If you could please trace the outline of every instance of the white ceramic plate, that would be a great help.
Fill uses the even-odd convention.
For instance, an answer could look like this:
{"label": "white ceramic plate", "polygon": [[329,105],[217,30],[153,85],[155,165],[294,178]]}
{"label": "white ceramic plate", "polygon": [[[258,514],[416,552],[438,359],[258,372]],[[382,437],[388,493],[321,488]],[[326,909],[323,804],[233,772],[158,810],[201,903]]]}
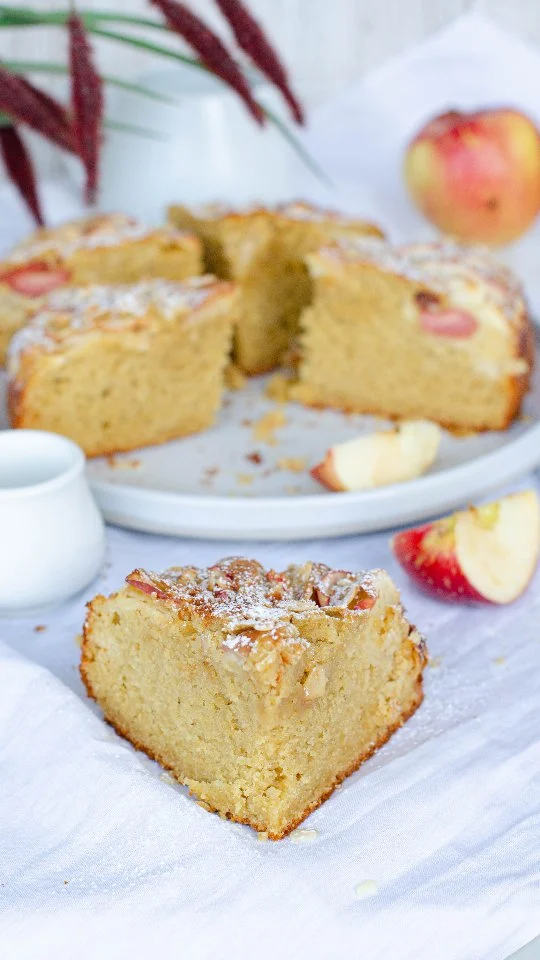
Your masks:
{"label": "white ceramic plate", "polygon": [[[120,525],[145,531],[210,539],[289,539],[326,537],[383,529],[424,519],[480,497],[540,464],[540,378],[537,374],[532,392],[525,403],[525,415],[507,431],[460,438],[445,432],[438,460],[429,473],[414,481],[360,493],[335,494],[322,489],[311,477],[307,468],[319,461],[330,444],[385,425],[376,418],[307,409],[295,404],[278,405],[263,393],[268,378],[253,378],[244,390],[230,392],[215,427],[199,435],[112,458],[89,461],[88,472],[92,488],[107,520]],[[284,422],[262,440],[256,434],[257,423],[271,411]]]}

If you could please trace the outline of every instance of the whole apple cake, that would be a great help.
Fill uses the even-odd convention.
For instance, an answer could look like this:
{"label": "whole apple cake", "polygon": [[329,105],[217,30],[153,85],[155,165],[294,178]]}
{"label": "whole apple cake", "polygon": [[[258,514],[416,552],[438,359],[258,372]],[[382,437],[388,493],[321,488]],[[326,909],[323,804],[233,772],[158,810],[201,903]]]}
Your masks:
{"label": "whole apple cake", "polygon": [[348,237],[306,255],[314,287],[313,302],[301,316],[299,379],[291,394],[304,403],[393,417],[430,419],[447,426],[473,430],[504,429],[517,414],[529,384],[534,354],[534,338],[522,289],[513,274],[482,249],[461,247],[449,242],[392,246],[382,241]]}
{"label": "whole apple cake", "polygon": [[240,214],[215,203],[192,212],[181,206],[170,206],[169,217],[174,225],[197,234],[203,242],[206,269],[217,276],[238,282],[242,291],[242,311],[235,337],[235,361],[244,373],[255,374],[274,369],[286,353],[297,330],[300,311],[311,299],[312,280],[304,261],[305,255],[335,238],[360,235],[383,236],[378,227],[365,221],[351,218],[304,203],[293,202],[273,209],[257,208]]}
{"label": "whole apple cake", "polygon": [[397,590],[386,572],[351,573],[310,562],[281,572],[267,571],[255,560],[228,558],[209,568],[177,567],[158,574],[137,569],[126,578],[127,585],[109,597],[98,596],[90,603],[84,629],[81,674],[85,686],[116,730],[163,765],[209,808],[278,839],[293,829],[412,715],[422,700],[422,674],[427,658],[422,635],[406,620]]}
{"label": "whole apple cake", "polygon": [[70,287],[51,293],[44,307],[11,341],[8,358],[9,390],[7,399],[12,427],[50,430],[72,438],[90,456],[110,454],[164,441],[205,429],[212,423],[220,404],[237,309],[237,292],[233,284],[206,277],[197,277],[181,282],[155,280],[133,285]]}
{"label": "whole apple cake", "polygon": [[78,286],[91,284],[130,283],[157,278],[179,280],[202,273],[202,248],[197,236],[167,226],[148,228],[122,213],[95,216],[70,222],[55,228],[41,229],[15,247],[0,267],[0,364],[4,363],[9,339],[41,305],[46,294],[67,284]]}

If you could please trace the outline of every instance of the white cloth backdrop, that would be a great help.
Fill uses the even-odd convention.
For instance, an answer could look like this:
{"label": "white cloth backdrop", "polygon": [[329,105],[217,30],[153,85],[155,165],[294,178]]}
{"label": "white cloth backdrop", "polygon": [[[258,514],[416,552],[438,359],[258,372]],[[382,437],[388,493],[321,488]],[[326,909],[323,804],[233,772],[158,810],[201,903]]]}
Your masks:
{"label": "white cloth backdrop", "polygon": [[[61,957],[144,960],[156,956],[235,960],[250,956],[329,960],[340,957],[409,960],[501,960],[540,932],[540,725],[538,699],[540,676],[540,574],[517,604],[504,609],[454,607],[424,598],[408,583],[389,554],[387,534],[307,543],[242,545],[184,541],[108,529],[108,561],[99,582],[61,609],[34,620],[0,621],[0,956],[10,960],[46,960]],[[85,697],[77,672],[77,643],[87,597],[116,588],[132,567],[214,562],[220,555],[244,552],[277,567],[311,558],[343,568],[387,567],[400,585],[411,618],[426,632],[433,665],[426,671],[425,702],[413,719],[310,818],[307,827],[318,832],[309,844],[260,842],[249,829],[224,822],[203,810],[153,764],[112,733]],[[441,55],[456,82],[467,76],[466,97],[484,99],[488,60],[493,85],[502,77],[512,84],[512,98],[529,105],[540,86],[538,57],[478,21],[469,21],[423,51],[386,68],[313,126],[313,142],[346,182],[341,194],[361,197],[354,165],[364,177],[374,176],[377,155],[391,157],[398,141],[385,145],[390,128],[402,137],[424,109],[409,100],[412,78],[418,74],[417,98],[434,98]],[[412,215],[390,170],[386,190],[381,172],[362,196],[397,233]],[[7,197],[2,228],[6,242],[26,226],[14,220],[15,200]],[[343,140],[360,103],[358,126],[375,131],[372,139]],[[68,210],[57,189],[46,196],[57,217]],[[367,880],[374,882],[374,896],[359,900],[354,889]],[[321,149],[323,127],[333,135],[332,157]],[[374,156],[368,173],[363,156]],[[530,476],[521,486],[540,485]]]}

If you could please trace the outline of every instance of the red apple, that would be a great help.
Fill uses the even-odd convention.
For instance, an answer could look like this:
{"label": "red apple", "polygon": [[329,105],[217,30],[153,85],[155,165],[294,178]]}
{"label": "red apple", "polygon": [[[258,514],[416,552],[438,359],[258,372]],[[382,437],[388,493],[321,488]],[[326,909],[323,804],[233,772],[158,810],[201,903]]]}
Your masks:
{"label": "red apple", "polygon": [[372,488],[392,483],[402,482],[418,476],[429,468],[436,458],[441,438],[441,431],[436,425],[428,421],[404,421],[394,429],[359,437],[331,447],[327,452],[323,461],[312,468],[311,473],[314,478],[332,491],[352,491]]}
{"label": "red apple", "polygon": [[0,283],[6,284],[17,293],[27,297],[40,297],[69,282],[70,276],[66,270],[58,268],[50,268],[46,263],[35,263],[29,266],[16,267],[0,275]]}
{"label": "red apple", "polygon": [[472,507],[442,519],[398,534],[393,538],[392,547],[395,557],[414,582],[433,596],[446,600],[466,600],[499,604],[510,603],[522,594],[531,579],[537,563],[540,545],[540,504],[533,490],[510,495],[498,501],[478,508]]}
{"label": "red apple", "polygon": [[462,241],[497,246],[510,242],[525,232],[534,221],[540,209],[540,135],[532,120],[517,110],[501,108],[480,111],[468,114],[451,111],[433,119],[422,128],[408,147],[405,160],[405,178],[414,201],[423,214],[442,231]]}

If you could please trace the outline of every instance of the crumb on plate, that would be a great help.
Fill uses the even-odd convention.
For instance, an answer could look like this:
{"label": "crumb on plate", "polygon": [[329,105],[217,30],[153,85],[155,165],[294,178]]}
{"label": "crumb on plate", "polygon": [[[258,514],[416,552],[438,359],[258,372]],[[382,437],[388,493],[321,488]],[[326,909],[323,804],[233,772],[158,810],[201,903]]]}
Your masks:
{"label": "crumb on plate", "polygon": [[282,410],[276,409],[270,411],[254,423],[253,428],[253,436],[256,441],[264,442],[271,446],[275,446],[277,442],[275,435],[275,431],[286,425],[287,420]]}
{"label": "crumb on plate", "polygon": [[288,378],[282,373],[275,373],[270,379],[266,385],[264,391],[265,396],[279,403],[286,403],[289,399],[289,393],[291,382],[290,378]]}
{"label": "crumb on plate", "polygon": [[307,459],[304,457],[286,457],[278,460],[277,465],[278,469],[296,473],[300,473],[306,470]]}

